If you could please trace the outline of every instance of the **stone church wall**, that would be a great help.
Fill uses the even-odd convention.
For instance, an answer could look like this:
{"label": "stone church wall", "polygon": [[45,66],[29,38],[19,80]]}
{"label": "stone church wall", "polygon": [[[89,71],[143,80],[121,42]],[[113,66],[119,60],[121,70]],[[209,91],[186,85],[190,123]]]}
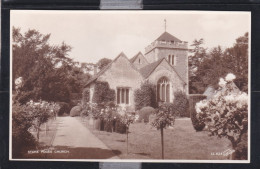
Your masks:
{"label": "stone church wall", "polygon": [[112,64],[110,68],[102,75],[96,80],[103,81],[107,81],[109,84],[111,89],[114,89],[117,93],[117,88],[120,87],[129,88],[129,104],[130,106],[134,106],[134,91],[139,88],[143,80],[142,76],[141,75],[137,70],[133,68],[133,66],[126,57],[120,56],[122,57],[117,58]]}
{"label": "stone church wall", "polygon": [[176,72],[172,70],[172,69],[169,65],[165,59],[154,71],[149,77],[149,81],[152,83],[157,84],[157,83],[161,77],[166,77],[170,80],[171,84],[170,93],[170,101],[172,102],[174,98],[174,92],[179,90],[183,91],[184,89],[184,84],[180,79],[176,73]]}

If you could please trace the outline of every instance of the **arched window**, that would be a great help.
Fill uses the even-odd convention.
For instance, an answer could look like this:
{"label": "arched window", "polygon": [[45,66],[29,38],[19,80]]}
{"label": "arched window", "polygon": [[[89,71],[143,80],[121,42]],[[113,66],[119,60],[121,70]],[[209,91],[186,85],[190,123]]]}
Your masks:
{"label": "arched window", "polygon": [[170,102],[170,84],[169,80],[165,77],[161,77],[163,78],[160,78],[157,84],[157,101],[166,102]]}

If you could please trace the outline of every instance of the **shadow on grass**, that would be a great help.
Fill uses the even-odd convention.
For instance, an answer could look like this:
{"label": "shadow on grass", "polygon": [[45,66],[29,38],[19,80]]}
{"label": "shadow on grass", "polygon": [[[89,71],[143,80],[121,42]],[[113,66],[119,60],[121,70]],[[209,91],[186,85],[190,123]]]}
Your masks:
{"label": "shadow on grass", "polygon": [[24,157],[21,158],[25,159],[27,158],[34,159],[107,159],[112,158],[121,154],[121,151],[116,150],[112,150],[97,148],[76,147],[60,146],[56,146],[48,149],[41,149],[38,151],[39,153],[30,154],[26,153]]}
{"label": "shadow on grass", "polygon": [[150,154],[146,153],[133,153],[136,154],[144,156],[150,156],[152,154],[148,153]]}

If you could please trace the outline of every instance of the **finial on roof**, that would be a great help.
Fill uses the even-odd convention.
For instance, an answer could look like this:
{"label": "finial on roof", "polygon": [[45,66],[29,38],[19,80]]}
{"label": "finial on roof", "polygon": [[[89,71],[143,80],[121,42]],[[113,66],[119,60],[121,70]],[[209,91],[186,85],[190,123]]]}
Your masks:
{"label": "finial on roof", "polygon": [[167,22],[166,19],[164,19],[165,25],[165,33],[166,31],[166,26],[167,28],[166,23]]}

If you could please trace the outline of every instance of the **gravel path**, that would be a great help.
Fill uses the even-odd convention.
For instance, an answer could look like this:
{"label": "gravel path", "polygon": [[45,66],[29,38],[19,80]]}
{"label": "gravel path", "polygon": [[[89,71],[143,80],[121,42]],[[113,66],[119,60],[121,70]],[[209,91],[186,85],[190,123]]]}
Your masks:
{"label": "gravel path", "polygon": [[101,159],[118,158],[113,152],[112,150],[107,147],[104,143],[95,136],[81,123],[75,118],[77,117],[72,117],[66,116],[68,117],[58,117],[58,121],[59,121],[55,137],[53,141],[52,145],[54,149],[53,158],[58,158],[79,159]]}

